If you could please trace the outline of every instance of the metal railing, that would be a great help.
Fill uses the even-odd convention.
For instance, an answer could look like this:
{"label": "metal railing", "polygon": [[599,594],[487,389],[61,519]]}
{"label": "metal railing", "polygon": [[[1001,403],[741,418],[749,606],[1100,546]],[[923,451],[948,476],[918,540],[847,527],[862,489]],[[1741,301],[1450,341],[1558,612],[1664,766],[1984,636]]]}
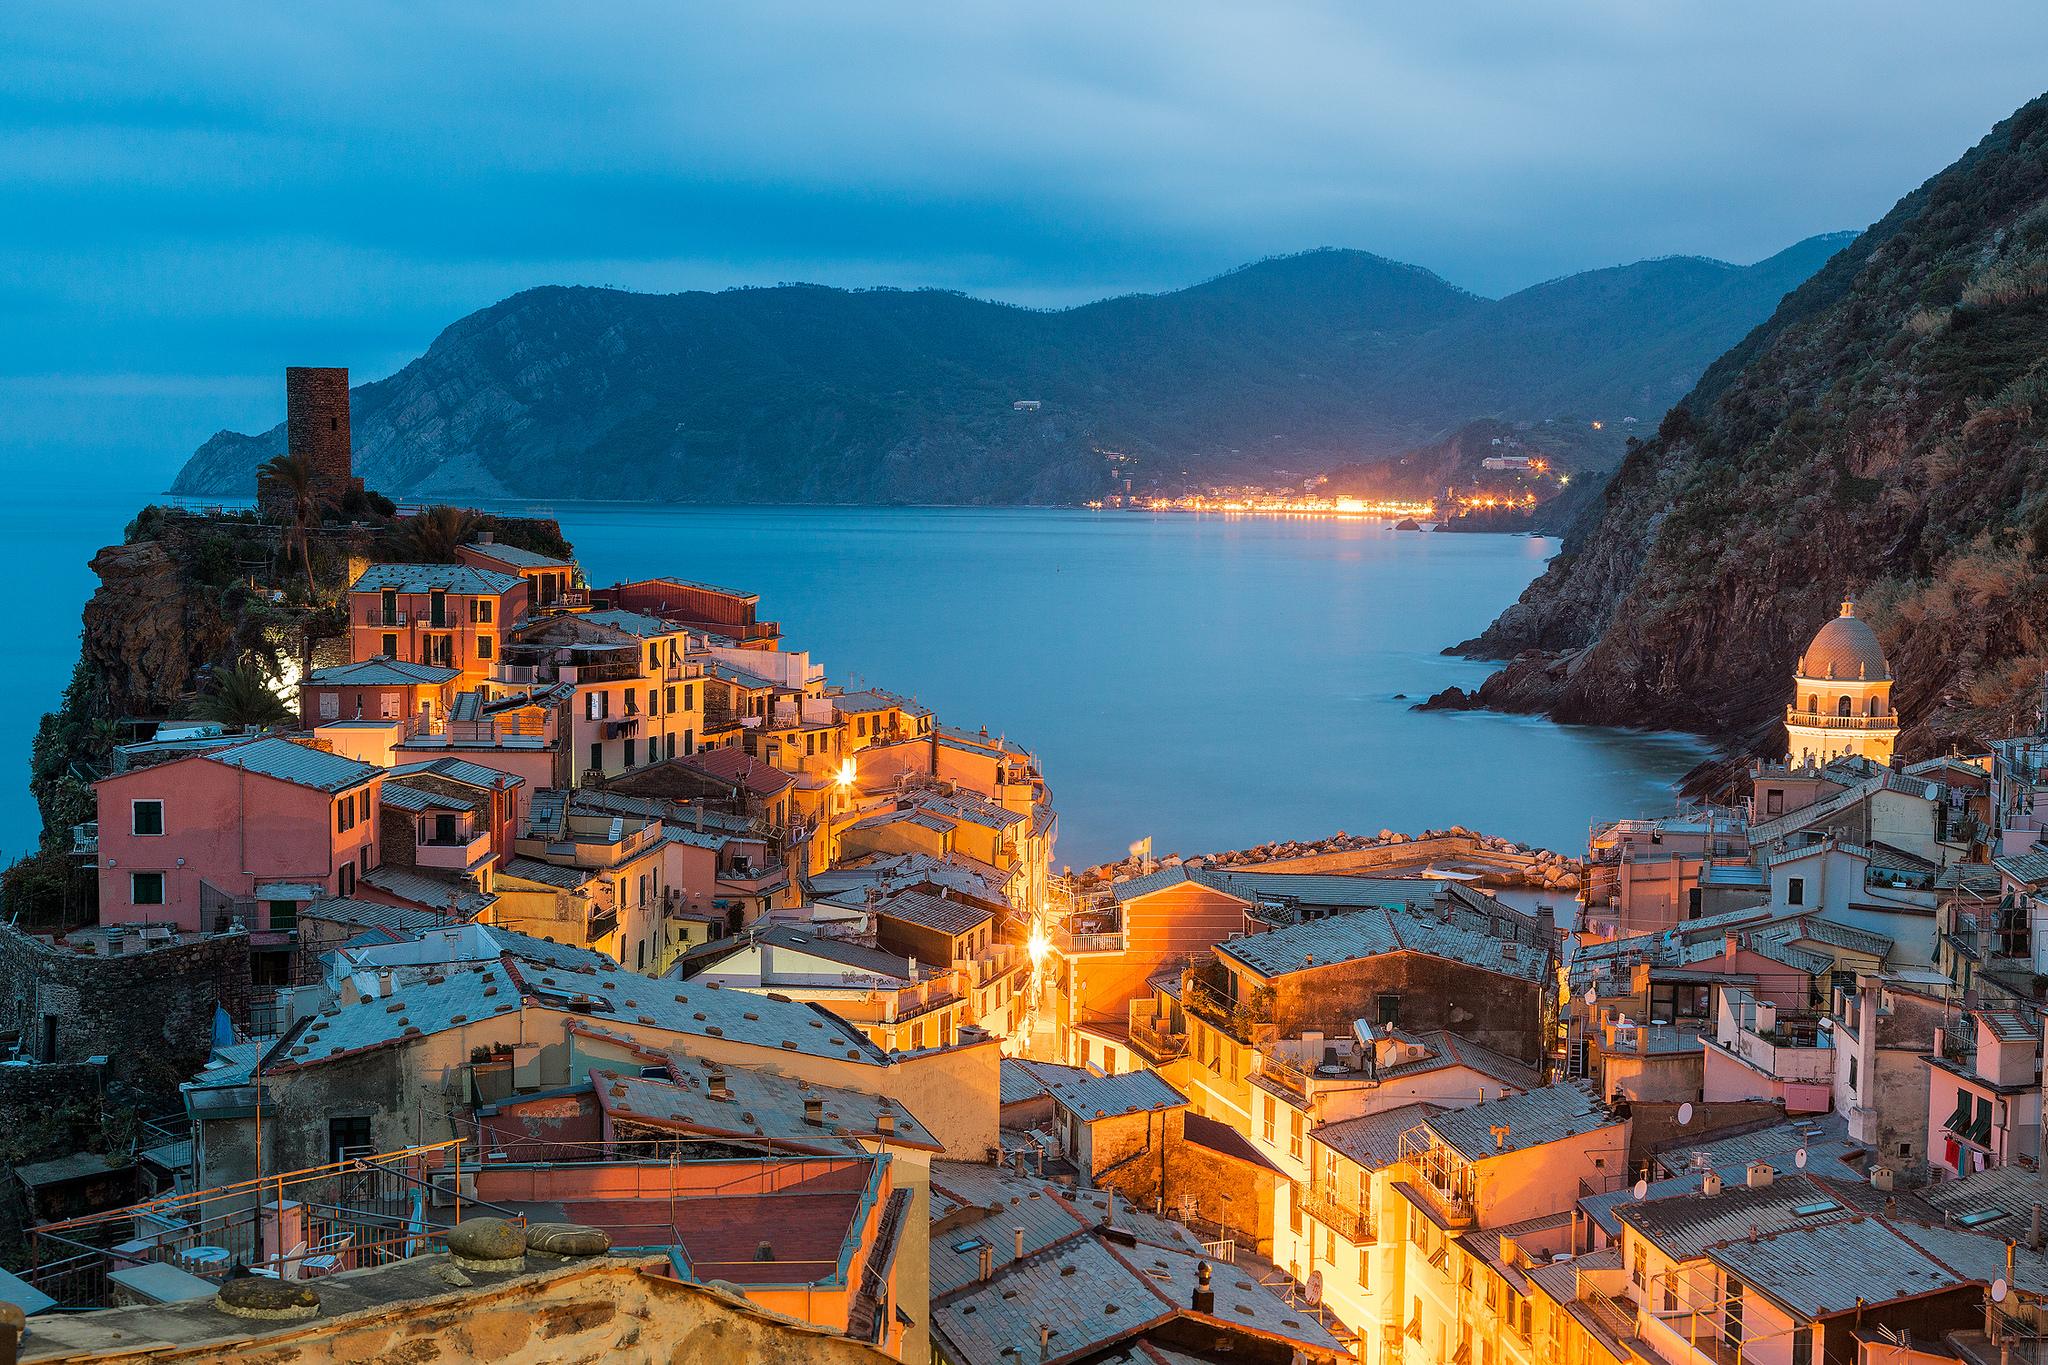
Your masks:
{"label": "metal railing", "polygon": [[1302,1211],[1308,1217],[1324,1225],[1353,1245],[1368,1245],[1377,1242],[1376,1230],[1369,1210],[1359,1204],[1342,1200],[1326,1187],[1313,1186],[1303,1198]]}
{"label": "metal railing", "polygon": [[1785,724],[1809,728],[1856,730],[1895,729],[1899,726],[1895,715],[1869,716],[1858,715],[1842,716],[1836,713],[1799,711],[1788,706],[1785,717]]}

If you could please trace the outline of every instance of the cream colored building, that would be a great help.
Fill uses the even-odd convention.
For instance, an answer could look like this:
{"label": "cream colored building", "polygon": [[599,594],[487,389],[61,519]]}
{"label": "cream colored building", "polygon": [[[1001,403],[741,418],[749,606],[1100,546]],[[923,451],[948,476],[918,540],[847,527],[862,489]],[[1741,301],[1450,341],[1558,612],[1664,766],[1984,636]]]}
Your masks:
{"label": "cream colored building", "polygon": [[1899,728],[1891,699],[1892,675],[1878,638],[1868,623],[1856,615],[1853,601],[1843,602],[1840,615],[1822,626],[1802,656],[1795,674],[1795,694],[1785,713],[1790,764],[1821,764],[1848,754],[1888,765],[1894,753]]}

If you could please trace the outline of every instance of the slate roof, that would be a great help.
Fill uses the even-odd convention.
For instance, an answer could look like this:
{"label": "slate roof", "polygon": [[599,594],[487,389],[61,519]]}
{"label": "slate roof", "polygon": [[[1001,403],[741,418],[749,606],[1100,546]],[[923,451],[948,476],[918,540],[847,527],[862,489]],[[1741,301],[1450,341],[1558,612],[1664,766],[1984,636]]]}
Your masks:
{"label": "slate roof", "polygon": [[1832,1113],[1786,1120],[1751,1132],[1689,1143],[1682,1141],[1663,1146],[1656,1153],[1656,1162],[1672,1175],[1700,1165],[1715,1169],[1752,1160],[1778,1161],[1805,1147],[1811,1155],[1823,1153],[1842,1156],[1864,1150],[1849,1140],[1846,1120],[1841,1114]]}
{"label": "slate roof", "polygon": [[[2005,1276],[2006,1242],[1997,1238],[1874,1217],[1789,1230],[1751,1242],[1745,1238],[1710,1248],[1707,1257],[1797,1318],[1806,1321],[1969,1285],[1986,1286]],[[2048,1263],[2023,1247],[2015,1256],[2011,1283],[2026,1293],[2048,1292]]]}
{"label": "slate roof", "polygon": [[2035,885],[2048,881],[2048,851],[1999,857],[1992,860],[1993,867],[2023,885]]}
{"label": "slate roof", "polygon": [[934,1299],[973,1282],[978,1272],[978,1250],[984,1243],[994,1249],[998,1268],[1014,1254],[1016,1229],[1024,1230],[1027,1256],[1058,1241],[1089,1235],[1105,1215],[1142,1242],[1196,1254],[1201,1249],[1198,1239],[1183,1225],[1136,1211],[1125,1198],[1104,1190],[1062,1190],[1044,1178],[1022,1175],[1003,1165],[936,1160],[931,1163],[931,1288]]}
{"label": "slate roof", "polygon": [[265,1072],[313,1065],[376,1048],[393,1045],[520,1010],[520,994],[506,969],[497,962],[461,965],[442,977],[416,982],[395,990],[389,998],[371,996],[346,1005],[335,1004],[294,1026],[272,1046],[264,1061]]}
{"label": "slate roof", "polygon": [[684,633],[685,627],[648,614],[622,609],[610,609],[585,613],[582,619],[604,625],[643,639]]}
{"label": "slate roof", "polygon": [[1403,1132],[1445,1111],[1442,1106],[1419,1102],[1400,1106],[1362,1117],[1316,1124],[1310,1131],[1311,1140],[1321,1144],[1367,1170],[1380,1170],[1400,1160],[1400,1137]]}
{"label": "slate roof", "polygon": [[[1207,1255],[1144,1243],[1126,1248],[1092,1232],[1057,1243],[1017,1260],[1005,1260],[998,1247],[998,1271],[986,1282],[975,1280],[933,1302],[933,1327],[948,1344],[947,1357],[966,1365],[1015,1365],[1019,1343],[1036,1343],[1041,1325],[1051,1326],[1050,1352],[1062,1359],[1131,1337],[1149,1323],[1190,1315],[1198,1266],[1211,1263]],[[1259,1284],[1247,1270],[1227,1263],[1213,1266],[1214,1318],[1242,1330],[1327,1353],[1341,1353],[1341,1345],[1308,1312],[1290,1306]]]}
{"label": "slate roof", "polygon": [[999,1063],[1000,1103],[1007,1105],[1051,1094],[1051,1086],[1056,1083],[1073,1084],[1092,1077],[1092,1073],[1083,1068],[1016,1057],[1002,1057]]}
{"label": "slate roof", "polygon": [[362,874],[361,882],[408,902],[424,907],[471,915],[494,903],[495,898],[453,881],[431,876],[414,870],[386,865]]}
{"label": "slate roof", "polygon": [[754,932],[748,938],[731,940],[727,951],[700,958],[705,970],[715,970],[718,964],[742,952],[751,942],[808,954],[856,972],[895,979],[907,983],[910,978],[910,965],[904,957],[864,945],[826,937],[788,925],[773,925]]}
{"label": "slate roof", "polygon": [[1423,916],[1378,909],[1335,915],[1223,942],[1215,949],[1268,978],[1390,953],[1415,952],[1527,981],[1541,980],[1547,973],[1551,958],[1543,950],[1444,924]]}
{"label": "slate roof", "polygon": [[[944,1147],[924,1124],[894,1100],[840,1087],[813,1084],[759,1068],[714,1063],[672,1051],[665,1058],[668,1076],[651,1078],[599,1066],[589,1072],[599,1105],[608,1118],[689,1132],[819,1144],[839,1139],[881,1138],[892,1143],[940,1152]],[[812,1124],[804,1114],[807,1100],[822,1101],[822,1123]],[[886,1111],[894,1116],[894,1132],[884,1137],[879,1132],[879,1116]],[[713,1098],[711,1077],[722,1076],[729,1099]]]}
{"label": "slate roof", "polygon": [[315,901],[299,910],[300,919],[319,919],[367,929],[372,928],[396,930],[402,934],[447,927],[465,921],[438,910],[393,905],[347,897],[327,897]]}
{"label": "slate roof", "polygon": [[791,775],[762,762],[736,745],[700,751],[689,757],[664,761],[708,775],[722,781],[742,786],[760,796],[773,797],[793,785],[795,780]]}
{"label": "slate roof", "polygon": [[410,593],[436,591],[478,595],[500,595],[518,586],[522,581],[519,576],[457,564],[375,564],[366,568],[351,586],[351,592],[381,592],[387,590]]}
{"label": "slate roof", "polygon": [[1081,1080],[1048,1082],[1047,1087],[1056,1104],[1085,1122],[1107,1117],[1181,1107],[1188,1103],[1188,1099],[1152,1070],[1146,1069],[1110,1076],[1090,1075]]}
{"label": "slate roof", "polygon": [[452,756],[395,766],[387,771],[392,778],[423,775],[430,775],[492,790],[504,790],[524,785],[525,778]]}
{"label": "slate roof", "polygon": [[382,774],[381,768],[274,736],[203,754],[202,759],[315,790],[338,793],[360,785]]}
{"label": "slate roof", "polygon": [[526,857],[514,857],[501,866],[498,875],[534,882],[564,890],[575,890],[599,878],[599,873],[589,869],[561,866]]}
{"label": "slate roof", "polygon": [[461,674],[458,669],[406,662],[379,655],[370,659],[313,670],[305,679],[306,685],[321,686],[433,685],[449,681]]}
{"label": "slate roof", "polygon": [[873,907],[876,914],[955,936],[968,933],[988,923],[993,917],[991,910],[966,902],[933,896],[919,890],[904,890],[889,896]]}
{"label": "slate roof", "polygon": [[1615,1219],[1636,1229],[1672,1259],[1682,1262],[1696,1259],[1717,1243],[1734,1238],[1746,1238],[1754,1225],[1763,1234],[1856,1216],[1861,1211],[1881,1205],[1883,1196],[1868,1185],[1852,1181],[1826,1183],[1797,1170],[1762,1187],[1751,1187],[1740,1180],[1726,1181],[1720,1194],[1703,1194],[1698,1176],[1690,1177],[1690,1190],[1660,1199],[1620,1204],[1612,1210]]}
{"label": "slate roof", "polygon": [[484,806],[488,797],[473,790],[465,790],[459,795],[435,790],[424,783],[410,782],[393,777],[382,787],[382,801],[386,807],[415,812],[434,810],[476,811]]}
{"label": "slate roof", "polygon": [[515,567],[543,569],[553,568],[570,569],[575,567],[572,562],[548,556],[516,546],[493,541],[489,542],[473,542],[463,548],[478,554]]}
{"label": "slate roof", "polygon": [[[1479,1161],[1582,1134],[1613,1124],[1605,1108],[1574,1086],[1554,1085],[1426,1118],[1425,1124],[1436,1137],[1468,1161]],[[1494,1128],[1507,1129],[1497,1141]]]}

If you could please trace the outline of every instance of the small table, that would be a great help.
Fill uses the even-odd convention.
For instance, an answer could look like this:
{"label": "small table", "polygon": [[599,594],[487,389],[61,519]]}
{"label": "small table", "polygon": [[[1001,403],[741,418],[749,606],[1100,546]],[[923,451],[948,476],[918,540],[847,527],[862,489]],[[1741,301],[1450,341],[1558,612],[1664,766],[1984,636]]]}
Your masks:
{"label": "small table", "polygon": [[186,1249],[179,1258],[191,1270],[202,1275],[222,1273],[227,1269],[231,1260],[231,1253],[227,1248],[210,1245],[196,1245]]}

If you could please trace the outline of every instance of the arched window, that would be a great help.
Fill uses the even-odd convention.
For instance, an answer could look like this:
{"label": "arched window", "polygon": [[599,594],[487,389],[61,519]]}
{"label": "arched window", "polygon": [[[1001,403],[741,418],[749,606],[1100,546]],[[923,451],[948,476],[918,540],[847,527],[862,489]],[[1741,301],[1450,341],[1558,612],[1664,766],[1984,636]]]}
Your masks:
{"label": "arched window", "polygon": [[1818,706],[1817,695],[1813,694],[1809,694],[1806,700],[1807,702],[1806,709],[1809,714],[1813,714],[1818,713]]}
{"label": "arched window", "polygon": [[1868,699],[1867,714],[1871,717],[1877,717],[1883,714],[1882,702],[1879,697],[1874,695]]}
{"label": "arched window", "polygon": [[1837,715],[1841,717],[1850,717],[1853,713],[1852,701],[1846,694],[1839,698],[1837,705]]}

